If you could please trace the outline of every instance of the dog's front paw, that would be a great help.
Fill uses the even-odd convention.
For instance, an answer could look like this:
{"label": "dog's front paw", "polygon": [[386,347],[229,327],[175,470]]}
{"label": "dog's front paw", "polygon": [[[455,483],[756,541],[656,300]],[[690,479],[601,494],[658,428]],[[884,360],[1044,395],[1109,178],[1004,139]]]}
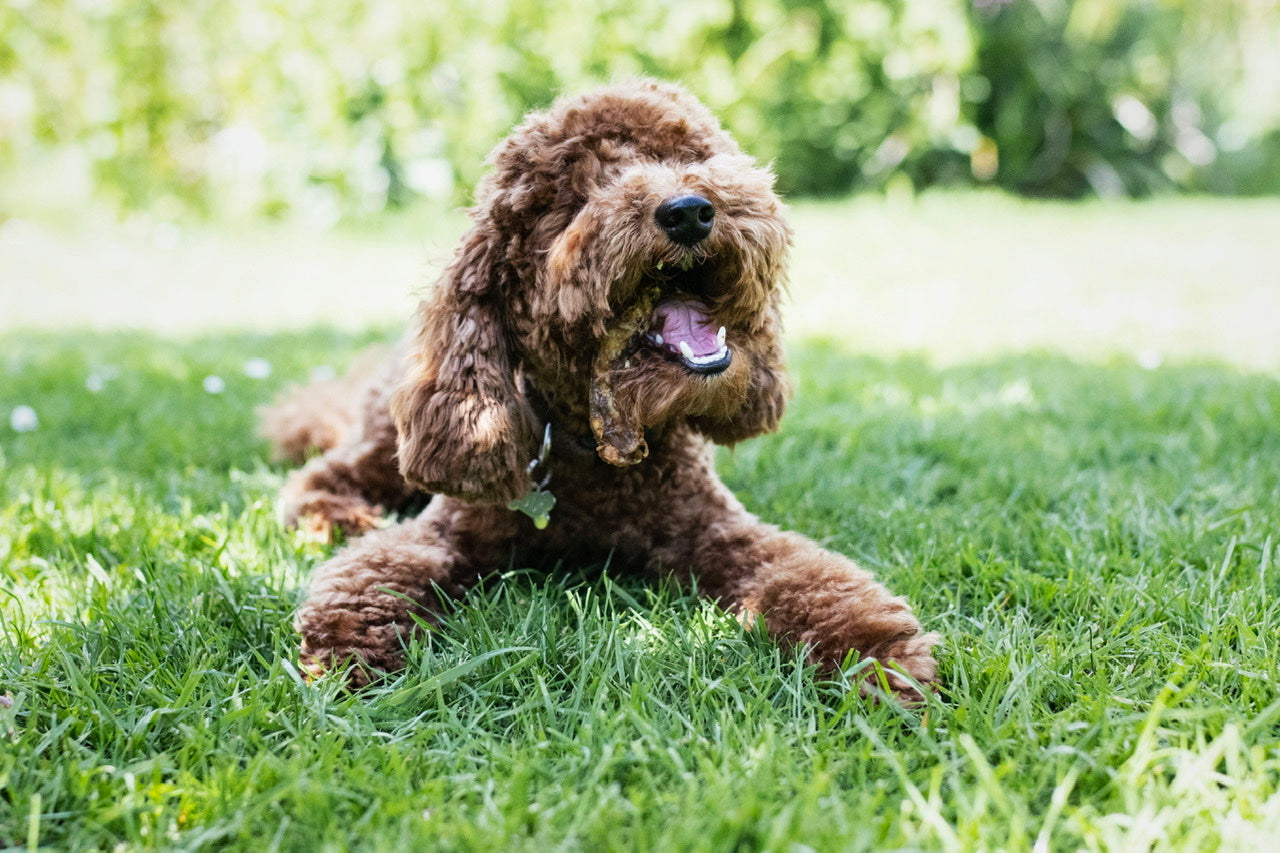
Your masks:
{"label": "dog's front paw", "polygon": [[[916,634],[893,641],[876,650],[874,655],[869,655],[880,663],[885,681],[898,700],[909,705],[919,704],[925,700],[923,690],[927,690],[937,681],[937,664],[931,651],[939,641],[939,635],[932,633]],[[877,676],[869,674],[862,682],[863,691],[873,690],[880,683]],[[911,678],[904,677],[903,672]]]}
{"label": "dog's front paw", "polygon": [[325,542],[332,542],[339,532],[347,537],[356,536],[378,527],[383,519],[380,508],[369,504],[359,498],[315,491],[304,493],[285,503],[282,510],[283,519],[287,527],[295,527],[307,533],[312,538]]}
{"label": "dog's front paw", "polygon": [[312,648],[305,641],[299,655],[299,668],[308,682],[313,682],[332,674],[341,673],[346,688],[352,690],[361,689],[385,677],[389,673],[403,668],[404,660],[397,655],[390,655],[369,649],[344,648]]}
{"label": "dog's front paw", "polygon": [[311,681],[331,673],[344,673],[346,686],[360,688],[404,667],[404,639],[402,629],[395,619],[395,611],[402,600],[382,591],[363,595],[351,587],[349,575],[337,574],[326,589],[313,590],[296,615],[294,625],[300,636],[300,668]]}

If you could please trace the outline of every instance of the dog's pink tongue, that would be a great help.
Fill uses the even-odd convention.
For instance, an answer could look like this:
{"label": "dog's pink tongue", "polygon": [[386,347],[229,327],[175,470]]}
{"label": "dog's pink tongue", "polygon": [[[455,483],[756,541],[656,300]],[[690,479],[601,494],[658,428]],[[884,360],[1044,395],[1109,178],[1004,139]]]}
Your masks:
{"label": "dog's pink tongue", "polygon": [[655,308],[649,334],[661,334],[663,344],[678,352],[681,342],[686,342],[695,356],[708,356],[719,352],[721,348],[717,335],[718,329],[707,315],[708,307],[697,300],[676,299],[663,302]]}

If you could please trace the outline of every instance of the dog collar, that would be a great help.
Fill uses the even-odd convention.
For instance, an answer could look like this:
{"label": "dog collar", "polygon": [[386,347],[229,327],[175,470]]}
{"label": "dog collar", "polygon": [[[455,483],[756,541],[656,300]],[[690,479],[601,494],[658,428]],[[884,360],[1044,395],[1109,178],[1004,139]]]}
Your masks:
{"label": "dog collar", "polygon": [[[551,422],[547,421],[544,430],[543,440],[538,454],[529,464],[527,470],[533,484],[530,490],[524,495],[508,504],[510,510],[522,512],[530,518],[538,530],[545,529],[549,522],[550,513],[556,502],[555,496],[546,488],[552,478],[549,464],[552,442],[552,429]],[[540,472],[542,477],[538,478]]]}

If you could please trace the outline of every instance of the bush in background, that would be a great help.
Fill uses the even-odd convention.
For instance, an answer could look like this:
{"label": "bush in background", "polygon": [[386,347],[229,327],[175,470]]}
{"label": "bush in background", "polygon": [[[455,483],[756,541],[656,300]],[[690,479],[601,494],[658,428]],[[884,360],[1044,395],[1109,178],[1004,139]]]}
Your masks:
{"label": "bush in background", "polygon": [[1074,0],[1038,0],[1034,2],[987,0],[975,4],[968,13],[976,48],[971,77],[983,91],[973,104],[972,119],[998,153],[998,183],[1024,193],[1074,197],[1090,191],[1105,195],[1139,195],[1175,188],[1244,195],[1278,191],[1275,133],[1280,124],[1280,60],[1273,46],[1280,32],[1274,0]]}
{"label": "bush in background", "polygon": [[382,0],[374,5],[356,0],[10,0],[0,11],[0,198],[39,195],[54,201],[106,193],[123,208],[228,215],[300,215],[322,222],[428,197],[461,200],[482,171],[482,157],[527,109],[546,104],[556,94],[620,76],[647,74],[683,81],[709,104],[754,154],[774,161],[783,190],[795,194],[838,194],[890,184],[993,183],[1025,193],[1070,196],[1088,193],[1141,195],[1170,188],[1240,194],[1280,191],[1280,14],[1273,0],[655,0],[640,4],[610,0]]}

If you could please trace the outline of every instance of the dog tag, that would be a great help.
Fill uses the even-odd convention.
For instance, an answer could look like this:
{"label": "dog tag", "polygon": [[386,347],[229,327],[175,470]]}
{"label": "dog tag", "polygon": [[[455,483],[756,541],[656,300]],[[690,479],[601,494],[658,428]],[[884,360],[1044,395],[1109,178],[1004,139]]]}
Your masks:
{"label": "dog tag", "polygon": [[508,505],[509,509],[519,511],[529,516],[538,530],[545,529],[549,522],[550,513],[557,501],[551,492],[535,488],[520,498],[512,501]]}

